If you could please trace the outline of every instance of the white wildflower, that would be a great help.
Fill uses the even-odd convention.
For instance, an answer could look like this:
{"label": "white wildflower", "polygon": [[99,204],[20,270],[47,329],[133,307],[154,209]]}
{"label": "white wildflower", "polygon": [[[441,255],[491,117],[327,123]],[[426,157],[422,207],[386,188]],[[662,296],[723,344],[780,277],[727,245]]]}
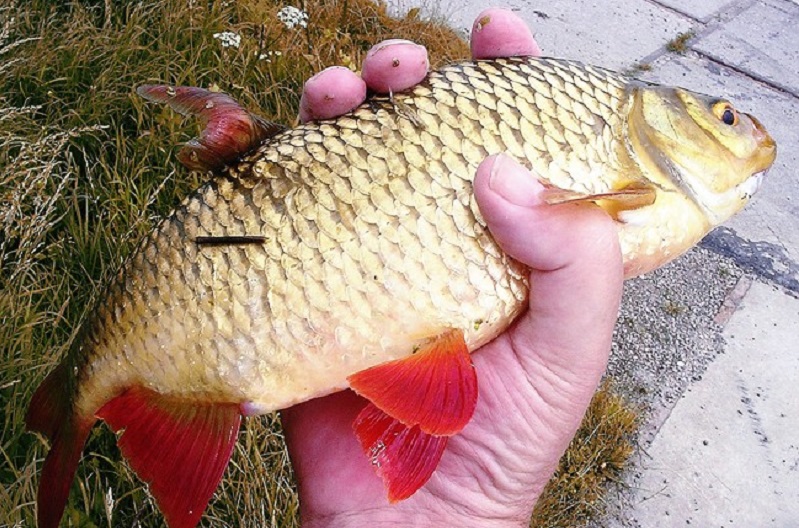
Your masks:
{"label": "white wildflower", "polygon": [[259,54],[258,57],[259,60],[264,60],[268,63],[271,63],[271,59],[274,57],[278,57],[282,56],[282,52],[278,50],[279,51],[271,51],[271,50]]}
{"label": "white wildflower", "polygon": [[308,13],[292,6],[285,6],[277,13],[277,17],[288,29],[292,29],[296,26],[299,26],[303,28],[307,28],[307,23],[309,18]]}
{"label": "white wildflower", "polygon": [[213,37],[219,40],[224,48],[231,47],[239,48],[241,41],[241,36],[233,32],[225,31],[226,32],[217,33],[213,34]]}

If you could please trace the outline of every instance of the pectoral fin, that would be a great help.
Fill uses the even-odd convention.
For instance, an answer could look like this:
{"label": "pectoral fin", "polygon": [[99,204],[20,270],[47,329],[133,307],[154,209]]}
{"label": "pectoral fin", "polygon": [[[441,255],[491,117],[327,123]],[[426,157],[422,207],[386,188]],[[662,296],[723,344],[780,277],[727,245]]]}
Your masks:
{"label": "pectoral fin", "polygon": [[477,402],[477,378],[462,332],[453,330],[443,334],[419,348],[412,356],[382,364],[360,372],[348,378],[351,388],[372,402],[356,417],[353,427],[364,451],[385,483],[390,501],[394,502],[410,497],[428,480],[436,468],[446,446],[448,438],[462,430],[471,418]]}
{"label": "pectoral fin", "polygon": [[651,184],[644,182],[633,182],[620,189],[603,193],[587,194],[555,187],[548,187],[543,192],[543,200],[550,205],[569,203],[592,202],[597,203],[616,219],[619,212],[645,207],[653,204],[657,196],[657,189]]}

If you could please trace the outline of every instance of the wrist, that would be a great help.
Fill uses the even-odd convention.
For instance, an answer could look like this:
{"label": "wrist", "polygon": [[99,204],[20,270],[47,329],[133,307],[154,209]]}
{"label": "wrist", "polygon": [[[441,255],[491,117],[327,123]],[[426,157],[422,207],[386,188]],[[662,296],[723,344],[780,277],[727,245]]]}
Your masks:
{"label": "wrist", "polygon": [[410,512],[402,508],[391,506],[385,509],[365,510],[354,512],[342,512],[321,516],[307,515],[303,514],[301,524],[303,528],[403,528],[439,528],[443,527],[462,528],[525,528],[529,526],[530,519],[486,519],[481,517],[450,514],[432,511],[420,511]]}

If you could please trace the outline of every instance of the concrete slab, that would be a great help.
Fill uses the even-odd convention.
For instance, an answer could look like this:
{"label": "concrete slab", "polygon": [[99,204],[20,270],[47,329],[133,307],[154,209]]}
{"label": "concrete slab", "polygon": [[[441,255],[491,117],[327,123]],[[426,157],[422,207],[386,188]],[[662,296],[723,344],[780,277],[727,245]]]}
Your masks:
{"label": "concrete slab", "polygon": [[651,460],[645,461],[634,516],[640,526],[799,526],[799,441],[795,433],[799,427],[799,389],[796,382],[799,371],[799,300],[762,283],[754,283],[724,332],[728,344],[725,353],[718,358],[704,376],[676,406],[647,452]]}
{"label": "concrete slab", "polygon": [[782,2],[779,6],[756,3],[722,26],[692,45],[695,50],[766,80],[799,96],[799,40],[797,36],[799,29],[799,5]]}
{"label": "concrete slab", "polygon": [[[517,12],[532,28],[545,54],[565,58],[575,59],[618,70],[624,69],[663,47],[680,33],[689,31],[694,28],[692,21],[660,6],[642,1],[618,0],[596,0],[581,2],[570,0],[556,0],[528,3],[523,0],[509,0],[500,4]],[[464,30],[467,34],[475,17],[484,9],[498,3],[479,0],[442,0],[435,4],[435,10],[453,27]],[[400,13],[414,6],[412,0],[393,0],[390,5]]]}
{"label": "concrete slab", "polygon": [[[799,161],[799,99],[782,91],[770,87],[706,58],[693,54],[683,55],[668,54],[655,61],[652,70],[641,76],[647,80],[681,86],[701,92],[729,98],[737,107],[758,117],[778,143],[777,161],[769,172],[759,193],[744,211],[727,222],[726,226],[745,241],[738,241],[738,248],[727,248],[740,253],[736,256],[749,261],[749,268],[759,273],[770,267],[774,268],[774,274],[785,274],[785,286],[792,281],[799,287],[799,230],[797,223],[799,216],[799,185],[796,174]],[[729,246],[723,231],[710,236],[710,240]],[[747,249],[746,244],[760,244]],[[749,251],[750,255],[741,252]]]}
{"label": "concrete slab", "polygon": [[659,3],[667,6],[698,20],[707,21],[714,15],[718,13],[734,3],[734,0],[705,0],[698,2],[695,0],[659,0]]}

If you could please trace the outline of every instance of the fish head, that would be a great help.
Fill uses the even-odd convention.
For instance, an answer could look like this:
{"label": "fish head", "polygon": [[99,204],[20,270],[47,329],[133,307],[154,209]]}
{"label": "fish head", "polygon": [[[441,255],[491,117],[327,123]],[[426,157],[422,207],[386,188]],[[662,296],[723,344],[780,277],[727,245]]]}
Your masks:
{"label": "fish head", "polygon": [[686,195],[702,212],[710,226],[718,225],[742,209],[759,188],[766,170],[773,164],[776,156],[776,143],[756,118],[740,111],[726,99],[698,94],[684,89],[646,85],[633,87],[633,105],[628,122],[633,149],[648,167],[647,173],[657,174],[661,181],[655,182],[667,189],[674,189]]}

